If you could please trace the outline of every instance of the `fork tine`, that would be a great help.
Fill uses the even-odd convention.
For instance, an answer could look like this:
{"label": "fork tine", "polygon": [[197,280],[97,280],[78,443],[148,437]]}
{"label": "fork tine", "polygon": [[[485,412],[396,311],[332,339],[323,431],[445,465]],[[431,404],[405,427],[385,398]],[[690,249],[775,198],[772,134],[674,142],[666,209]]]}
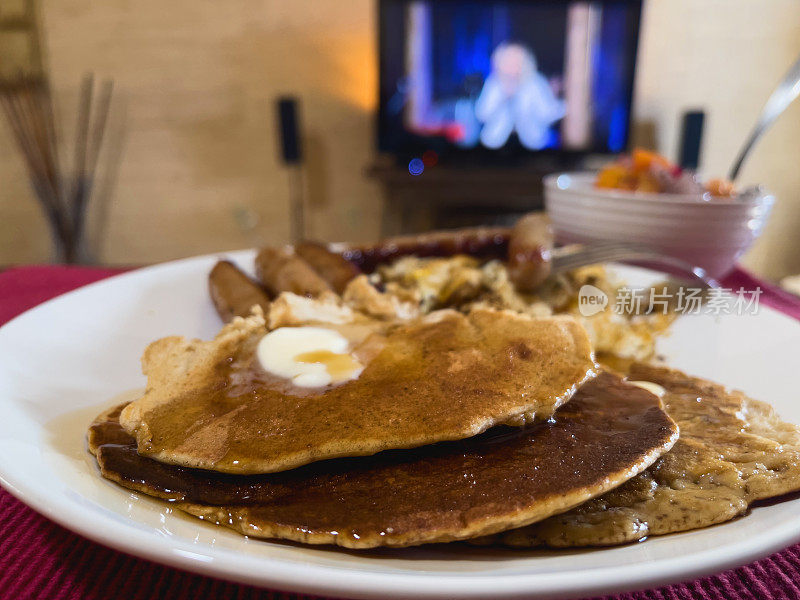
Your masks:
{"label": "fork tine", "polygon": [[[590,245],[580,244],[573,244],[559,247],[552,250],[550,255],[555,259],[567,259],[577,255],[581,255],[587,252],[616,249],[631,249],[635,246],[615,241],[599,241]],[[637,246],[636,249],[642,249]]]}
{"label": "fork tine", "polygon": [[563,272],[583,266],[599,263],[621,261],[644,261],[679,269],[691,278],[702,282],[705,286],[715,288],[719,287],[718,282],[707,275],[704,270],[679,259],[663,255],[639,246],[606,243],[594,246],[588,246],[553,257],[552,268],[555,273]]}
{"label": "fork tine", "polygon": [[553,257],[553,271],[561,271],[601,262],[606,262],[621,254],[628,254],[631,250],[618,246],[616,247],[589,247],[566,255]]}
{"label": "fork tine", "polygon": [[664,257],[655,253],[627,248],[620,247],[618,248],[601,248],[597,249],[591,248],[553,261],[553,270],[559,272],[598,263],[639,259],[646,260],[658,260]]}

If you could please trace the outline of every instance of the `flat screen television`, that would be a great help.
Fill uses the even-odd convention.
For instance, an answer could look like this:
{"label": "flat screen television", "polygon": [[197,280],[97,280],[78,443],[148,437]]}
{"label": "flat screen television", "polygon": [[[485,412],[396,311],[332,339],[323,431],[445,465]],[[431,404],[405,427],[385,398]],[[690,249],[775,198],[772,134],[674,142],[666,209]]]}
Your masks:
{"label": "flat screen television", "polygon": [[627,146],[641,9],[641,1],[601,0],[587,2],[559,0],[379,0],[379,71],[378,148],[403,160],[431,154],[438,159],[556,155],[566,157],[620,152]]}

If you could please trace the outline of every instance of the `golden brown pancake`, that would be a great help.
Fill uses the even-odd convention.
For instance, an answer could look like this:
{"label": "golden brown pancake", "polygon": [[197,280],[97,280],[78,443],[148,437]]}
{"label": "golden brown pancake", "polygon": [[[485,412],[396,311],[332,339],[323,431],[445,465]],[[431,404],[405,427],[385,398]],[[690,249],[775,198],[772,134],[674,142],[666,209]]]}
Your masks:
{"label": "golden brown pancake", "polygon": [[650,535],[659,535],[696,529],[728,521],[744,513],[752,502],[784,494],[800,489],[800,427],[783,422],[769,405],[708,381],[665,368],[633,364],[628,379],[653,382],[665,388],[664,402],[667,412],[680,426],[680,438],[674,447],[645,472],[612,491],[573,510],[528,527],[506,532],[497,541],[514,546],[543,546],[560,547],[612,545],[640,540]]}
{"label": "golden brown pancake", "polygon": [[339,386],[321,389],[297,388],[261,369],[255,356],[255,345],[266,331],[262,314],[228,324],[214,341],[206,342],[175,337],[162,339],[147,347],[142,366],[149,379],[144,397],[128,406],[119,418],[124,428],[137,438],[139,453],[164,462],[231,473],[250,474],[282,471],[321,459],[366,455],[393,448],[410,448],[440,441],[468,438],[500,423],[521,423],[550,417],[596,371],[589,342],[583,327],[570,318],[535,319],[507,312],[480,309],[467,315],[448,310],[413,322],[393,326],[383,334],[370,336],[354,351],[366,366],[360,376]]}
{"label": "golden brown pancake", "polygon": [[250,536],[285,539],[314,544],[334,544],[354,548],[413,545],[464,539],[534,522],[571,508],[622,483],[647,467],[677,440],[677,428],[662,409],[657,397],[606,372],[584,386],[551,420],[525,428],[500,427],[473,438],[414,449],[389,451],[368,457],[323,461],[285,472],[253,476],[230,475],[169,465],[139,455],[134,441],[117,423],[118,408],[98,417],[89,432],[90,449],[95,453],[103,476],[133,490],[170,500],[172,506]]}

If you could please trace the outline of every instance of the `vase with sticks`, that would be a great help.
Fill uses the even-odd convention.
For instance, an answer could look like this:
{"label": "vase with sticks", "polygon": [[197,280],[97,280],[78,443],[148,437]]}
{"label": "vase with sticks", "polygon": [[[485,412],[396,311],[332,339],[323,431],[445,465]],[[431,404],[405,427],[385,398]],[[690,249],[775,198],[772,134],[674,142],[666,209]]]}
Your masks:
{"label": "vase with sticks", "polygon": [[88,73],[82,80],[78,109],[74,150],[73,169],[68,173],[62,172],[52,96],[49,83],[44,77],[21,77],[0,83],[0,101],[17,145],[24,159],[31,185],[48,221],[53,236],[56,262],[81,263],[85,229],[86,213],[107,121],[113,86],[110,80],[103,81],[94,110],[94,77]]}

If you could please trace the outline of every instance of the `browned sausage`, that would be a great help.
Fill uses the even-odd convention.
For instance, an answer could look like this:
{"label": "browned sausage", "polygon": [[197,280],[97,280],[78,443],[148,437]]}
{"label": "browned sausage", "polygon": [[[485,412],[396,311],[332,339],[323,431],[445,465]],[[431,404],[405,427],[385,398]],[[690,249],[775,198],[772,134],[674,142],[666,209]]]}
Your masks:
{"label": "browned sausage", "polygon": [[361,272],[358,267],[341,256],[330,251],[324,245],[314,242],[303,242],[295,245],[295,253],[309,264],[337,293],[342,294],[348,283]]}
{"label": "browned sausage", "polygon": [[210,272],[208,281],[210,297],[221,319],[225,322],[229,322],[236,316],[245,316],[249,315],[253,306],[260,305],[267,312],[270,302],[269,296],[261,287],[231,262],[223,260],[218,262]]}
{"label": "browned sausage", "polygon": [[521,218],[512,228],[508,248],[508,270],[510,279],[515,285],[517,289],[523,292],[532,292],[547,278],[551,270],[550,254],[554,243],[554,237],[547,216],[543,213],[532,213]]}
{"label": "browned sausage", "polygon": [[374,244],[346,246],[342,252],[342,256],[368,273],[374,271],[378,265],[392,261],[400,257],[411,255],[422,257],[447,257],[459,254],[464,254],[483,259],[506,258],[510,229],[505,227],[476,227],[456,230],[437,231],[421,234],[388,238]]}
{"label": "browned sausage", "polygon": [[332,291],[331,286],[319,275],[312,268],[308,263],[294,253],[291,249],[285,248],[266,247],[260,250],[255,260],[256,273],[262,284],[274,296],[286,291],[305,296],[316,297],[326,291]]}

